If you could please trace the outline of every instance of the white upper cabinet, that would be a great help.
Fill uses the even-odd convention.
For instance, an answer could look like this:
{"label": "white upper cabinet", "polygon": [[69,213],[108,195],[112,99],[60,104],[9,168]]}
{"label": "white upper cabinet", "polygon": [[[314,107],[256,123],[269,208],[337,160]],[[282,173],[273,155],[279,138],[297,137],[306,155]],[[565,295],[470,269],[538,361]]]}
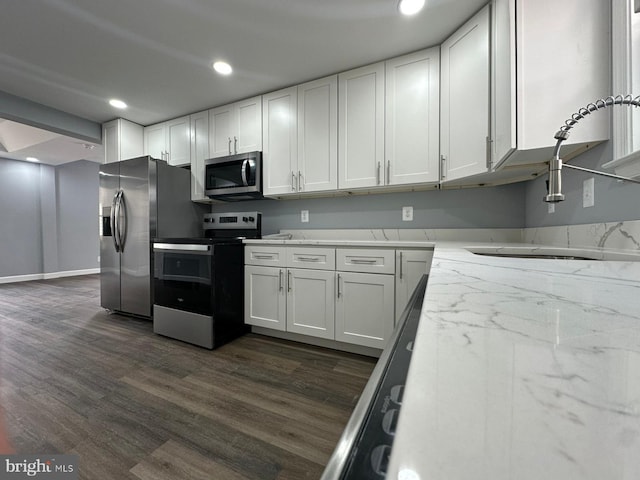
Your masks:
{"label": "white upper cabinet", "polygon": [[204,192],[204,183],[205,161],[209,156],[209,111],[205,111],[190,115],[190,137],[191,159],[191,197],[192,201],[209,201]]}
{"label": "white upper cabinet", "polygon": [[104,163],[111,163],[144,155],[143,128],[142,126],[121,118],[102,124],[102,137],[105,154],[105,158]]}
{"label": "white upper cabinet", "polygon": [[297,192],[299,181],[297,165],[297,88],[295,86],[267,94],[263,96],[263,194],[268,195],[277,195]]}
{"label": "white upper cabinet", "polygon": [[211,158],[262,150],[262,97],[258,96],[232,104],[211,109],[209,114],[210,134],[210,150],[209,154]]}
{"label": "white upper cabinet", "polygon": [[209,154],[210,158],[232,155],[233,151],[232,127],[233,123],[232,119],[233,115],[233,105],[226,105],[209,110],[209,125],[210,129],[209,140],[210,149]]}
{"label": "white upper cabinet", "polygon": [[191,160],[191,152],[190,116],[185,116],[155,125],[149,126],[144,128],[144,148],[145,154],[157,159],[165,160],[169,165],[178,166],[182,166],[189,165]]}
{"label": "white upper cabinet", "polygon": [[489,31],[490,7],[486,6],[445,41],[441,47],[441,127],[440,131],[441,178],[444,182],[487,172],[490,167],[488,152],[490,108],[490,84]]}
{"label": "white upper cabinet", "polygon": [[384,184],[384,102],[384,63],[381,62],[339,74],[338,79],[339,83],[338,158],[339,165],[338,188],[343,189],[373,187]]}
{"label": "white upper cabinet", "polygon": [[338,100],[337,75],[328,77],[297,86],[298,113],[297,117],[298,139],[298,150],[297,161],[298,179],[297,186],[299,192],[311,192],[333,190],[337,189],[338,152],[337,148],[338,120]]}
{"label": "white upper cabinet", "polygon": [[[544,162],[550,159],[555,142],[554,134],[572,114],[588,104],[613,94],[630,92],[610,92],[610,2],[599,0],[565,0],[561,2],[553,0],[493,0],[492,52],[493,58],[493,102],[492,125],[494,131],[492,149],[494,167],[521,165]],[[609,137],[609,115],[599,112],[582,121],[572,130],[561,151],[561,156],[566,159]]]}
{"label": "white upper cabinet", "polygon": [[385,183],[391,185],[438,182],[439,176],[439,48],[435,47],[427,50],[388,60],[385,65],[386,84],[385,91],[386,106],[385,113]]}
{"label": "white upper cabinet", "polygon": [[144,128],[144,150],[145,154],[157,159],[165,160],[166,153],[165,140],[166,132],[164,123],[150,126]]}

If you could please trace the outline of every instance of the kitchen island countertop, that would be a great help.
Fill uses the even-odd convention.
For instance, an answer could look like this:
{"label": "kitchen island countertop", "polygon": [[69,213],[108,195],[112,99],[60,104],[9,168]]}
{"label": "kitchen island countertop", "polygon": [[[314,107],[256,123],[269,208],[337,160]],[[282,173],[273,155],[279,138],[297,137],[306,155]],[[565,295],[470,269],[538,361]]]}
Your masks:
{"label": "kitchen island countertop", "polygon": [[[620,261],[595,261],[481,256],[473,254],[461,244],[436,242],[434,255],[387,477],[394,480],[511,479],[640,479],[640,276],[640,262]],[[521,252],[551,253],[531,245],[519,247]],[[580,255],[581,250],[562,251],[566,254]],[[495,245],[484,250],[501,250]]]}

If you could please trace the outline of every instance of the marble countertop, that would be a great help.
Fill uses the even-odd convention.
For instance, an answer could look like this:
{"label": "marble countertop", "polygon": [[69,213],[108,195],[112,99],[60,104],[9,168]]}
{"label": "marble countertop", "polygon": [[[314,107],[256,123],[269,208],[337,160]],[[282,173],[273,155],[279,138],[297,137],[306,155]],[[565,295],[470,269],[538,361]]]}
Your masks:
{"label": "marble countertop", "polygon": [[[563,260],[507,258],[475,255],[459,244],[436,243],[433,260],[387,478],[401,480],[606,479],[640,479],[640,262]],[[486,250],[514,249],[548,254],[538,246],[481,246]],[[579,255],[579,249],[561,253]]]}
{"label": "marble countertop", "polygon": [[248,245],[271,245],[294,246],[320,246],[379,248],[409,248],[434,249],[435,242],[423,241],[389,240],[344,240],[322,239],[289,239],[275,236],[270,238],[265,236],[263,239],[246,239],[242,242]]}

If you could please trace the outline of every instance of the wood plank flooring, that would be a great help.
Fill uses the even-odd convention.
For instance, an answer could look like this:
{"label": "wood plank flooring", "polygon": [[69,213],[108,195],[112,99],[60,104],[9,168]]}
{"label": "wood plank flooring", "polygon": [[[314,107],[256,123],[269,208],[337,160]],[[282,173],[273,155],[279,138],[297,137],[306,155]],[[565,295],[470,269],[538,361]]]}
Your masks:
{"label": "wood plank flooring", "polygon": [[151,322],[107,313],[99,305],[99,276],[90,276],[0,285],[0,400],[12,445],[19,454],[72,453],[80,455],[80,479],[136,479],[140,480],[215,479],[318,479],[375,364],[376,359],[249,334],[213,352],[153,334]]}

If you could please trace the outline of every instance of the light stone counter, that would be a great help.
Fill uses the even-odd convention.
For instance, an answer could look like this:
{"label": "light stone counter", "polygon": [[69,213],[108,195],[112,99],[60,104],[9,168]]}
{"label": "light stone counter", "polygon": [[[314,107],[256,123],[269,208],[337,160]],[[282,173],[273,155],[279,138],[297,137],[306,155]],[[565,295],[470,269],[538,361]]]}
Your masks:
{"label": "light stone counter", "polygon": [[[474,255],[458,244],[436,243],[434,255],[387,478],[405,480],[445,480],[640,479],[640,262],[502,258]],[[573,250],[556,253],[579,255],[585,252]],[[540,247],[528,245],[528,250],[545,253]],[[505,245],[484,248],[504,251]],[[505,246],[523,252],[524,246]]]}
{"label": "light stone counter", "polygon": [[420,241],[381,240],[342,240],[320,239],[292,239],[270,238],[264,238],[262,239],[246,239],[242,242],[248,245],[271,245],[294,246],[318,246],[339,247],[376,248],[409,248],[434,249],[434,242]]}

